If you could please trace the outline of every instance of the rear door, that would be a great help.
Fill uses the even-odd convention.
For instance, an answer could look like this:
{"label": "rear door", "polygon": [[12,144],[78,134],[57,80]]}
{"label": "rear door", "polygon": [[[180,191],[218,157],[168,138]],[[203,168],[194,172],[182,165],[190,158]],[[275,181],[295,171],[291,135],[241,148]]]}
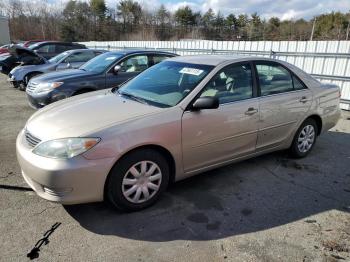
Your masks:
{"label": "rear door", "polygon": [[255,64],[258,77],[259,91],[260,95],[259,102],[260,119],[259,124],[259,130],[257,142],[257,151],[273,148],[278,146],[289,138],[292,133],[311,106],[312,94],[301,81],[295,75],[282,65],[276,62],[262,61],[257,61]]}
{"label": "rear door", "polygon": [[137,55],[132,55],[127,57],[116,64],[121,67],[117,74],[115,74],[113,69],[115,65],[110,69],[106,75],[106,88],[111,88],[116,87],[134,77],[143,71],[148,68],[148,56],[145,54],[135,54]]}
{"label": "rear door", "polygon": [[185,172],[193,172],[202,168],[225,162],[235,158],[253,153],[255,149],[257,137],[259,116],[258,107],[258,99],[256,96],[252,67],[251,63],[235,63],[225,67],[216,74],[209,82],[199,95],[202,97],[216,96],[219,100],[220,104],[218,109],[212,109],[197,111],[185,111],[183,115],[182,124],[182,135],[183,159]]}
{"label": "rear door", "polygon": [[49,59],[55,56],[56,54],[56,45],[52,43],[45,43],[38,47],[39,48],[35,49],[36,53],[42,56],[47,59]]}

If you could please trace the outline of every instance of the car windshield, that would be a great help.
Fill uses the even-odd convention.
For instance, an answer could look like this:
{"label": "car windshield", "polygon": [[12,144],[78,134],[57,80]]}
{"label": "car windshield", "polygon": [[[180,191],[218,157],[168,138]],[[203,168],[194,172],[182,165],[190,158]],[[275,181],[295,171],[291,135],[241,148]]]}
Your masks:
{"label": "car windshield", "polygon": [[64,58],[70,53],[68,52],[65,52],[61,53],[55,56],[50,59],[49,60],[50,63],[57,63]]}
{"label": "car windshield", "polygon": [[121,95],[133,98],[138,101],[142,101],[149,104],[160,107],[171,107],[177,104],[192,91],[205,76],[214,68],[214,66],[193,64],[171,61],[164,61],[150,68],[122,86],[117,92]]}
{"label": "car windshield", "polygon": [[122,57],[122,54],[110,53],[104,53],[92,59],[80,67],[81,70],[92,72],[101,73],[111,66],[114,63],[120,58]]}

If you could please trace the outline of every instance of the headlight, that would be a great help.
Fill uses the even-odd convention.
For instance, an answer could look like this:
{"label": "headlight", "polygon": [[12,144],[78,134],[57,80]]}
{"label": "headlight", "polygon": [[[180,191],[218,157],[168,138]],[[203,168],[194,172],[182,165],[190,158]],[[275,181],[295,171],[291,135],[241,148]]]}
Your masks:
{"label": "headlight", "polygon": [[37,93],[39,93],[49,91],[62,85],[65,82],[53,82],[51,83],[39,83],[36,87],[34,92]]}
{"label": "headlight", "polygon": [[41,143],[34,148],[33,153],[42,156],[46,157],[64,159],[71,158],[78,155],[83,153],[95,146],[100,140],[100,138],[65,138],[61,139],[52,140]]}

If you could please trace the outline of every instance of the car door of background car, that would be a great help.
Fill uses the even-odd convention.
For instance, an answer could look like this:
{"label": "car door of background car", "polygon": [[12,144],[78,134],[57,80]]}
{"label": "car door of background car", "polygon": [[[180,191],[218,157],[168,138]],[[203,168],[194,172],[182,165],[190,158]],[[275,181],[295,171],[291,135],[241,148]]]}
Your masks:
{"label": "car door of background car", "polygon": [[218,97],[220,104],[218,109],[212,109],[197,111],[185,111],[182,120],[182,139],[184,168],[185,172],[190,172],[198,170],[204,167],[222,163],[241,156],[249,154],[254,152],[257,138],[259,116],[258,107],[258,99],[256,96],[256,91],[253,71],[251,63],[235,63],[225,67],[215,75],[201,92],[199,96],[203,97],[212,96]]}
{"label": "car door of background car", "polygon": [[259,109],[260,113],[259,130],[257,144],[257,151],[273,148],[279,145],[283,142],[290,136],[297,126],[296,126],[310,108],[312,99],[312,94],[298,78],[286,68],[278,63],[266,61],[255,61],[258,78],[260,96],[259,101]]}
{"label": "car door of background car", "polygon": [[[134,77],[140,73],[141,72],[148,68],[148,56],[145,54],[136,54],[127,57],[113,66],[108,72],[106,75],[106,88],[111,88],[116,87]],[[117,64],[121,67],[117,74],[114,73],[114,68]]]}
{"label": "car door of background car", "polygon": [[49,59],[53,57],[57,54],[56,51],[56,45],[52,43],[44,43],[44,44],[39,46],[39,47],[35,49],[35,52],[40,55],[47,59]]}

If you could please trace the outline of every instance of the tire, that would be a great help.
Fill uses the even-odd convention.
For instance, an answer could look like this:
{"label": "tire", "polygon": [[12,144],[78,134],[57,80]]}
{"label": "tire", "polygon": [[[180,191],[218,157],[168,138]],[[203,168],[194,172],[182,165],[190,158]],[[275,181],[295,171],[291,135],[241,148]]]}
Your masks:
{"label": "tire", "polygon": [[23,91],[25,91],[26,90],[26,86],[22,81],[18,86],[18,90]]}
{"label": "tire", "polygon": [[306,156],[310,153],[316,142],[318,132],[318,128],[316,123],[314,119],[309,118],[304,121],[299,128],[296,133],[291,146],[289,150],[290,151],[290,155],[295,158],[302,158]]}
{"label": "tire", "polygon": [[25,76],[23,80],[25,87],[27,86],[31,78],[35,77],[36,76],[42,74],[40,73],[30,73],[26,75]]}
{"label": "tire", "polygon": [[[141,149],[128,154],[118,161],[112,169],[106,183],[106,196],[110,203],[119,210],[128,211],[138,211],[154,204],[167,187],[169,180],[169,166],[167,161],[161,154],[154,150],[146,149]],[[144,166],[144,171],[153,173],[143,175],[141,171],[142,165]],[[151,181],[152,185],[149,184]]]}

